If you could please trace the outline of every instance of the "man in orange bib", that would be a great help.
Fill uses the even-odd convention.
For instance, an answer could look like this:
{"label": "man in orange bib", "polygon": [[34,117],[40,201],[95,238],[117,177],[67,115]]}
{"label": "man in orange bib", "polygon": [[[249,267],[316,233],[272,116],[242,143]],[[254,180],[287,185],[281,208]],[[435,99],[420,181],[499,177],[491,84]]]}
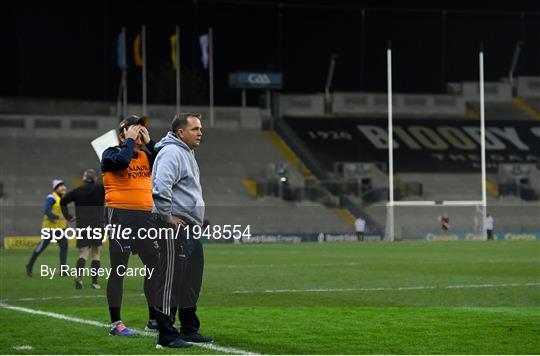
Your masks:
{"label": "man in orange bib", "polygon": [[[152,223],[152,216],[151,212],[153,204],[152,194],[151,171],[155,155],[154,143],[150,138],[147,128],[148,121],[146,117],[131,116],[121,122],[119,128],[119,138],[121,145],[114,147],[110,147],[104,151],[101,162],[105,192],[105,213],[106,225],[113,226],[120,230],[132,229],[128,238],[110,238],[109,245],[111,268],[111,274],[107,286],[107,296],[111,321],[110,334],[120,336],[130,336],[136,333],[132,330],[127,328],[121,320],[120,314],[123,292],[123,272],[127,267],[128,261],[131,253],[138,254],[147,270],[157,269],[159,262],[158,244],[153,240],[139,238],[139,231],[148,228]],[[148,303],[149,317],[147,329],[157,330],[157,324],[155,320],[154,297],[157,286],[158,279],[149,277],[147,273],[144,283],[144,292]]]}

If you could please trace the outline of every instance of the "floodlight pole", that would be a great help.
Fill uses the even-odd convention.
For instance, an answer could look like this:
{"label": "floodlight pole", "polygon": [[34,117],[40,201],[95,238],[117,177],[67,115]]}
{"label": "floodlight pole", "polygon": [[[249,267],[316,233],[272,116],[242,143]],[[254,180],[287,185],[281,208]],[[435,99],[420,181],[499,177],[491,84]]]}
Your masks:
{"label": "floodlight pole", "polygon": [[127,87],[127,55],[126,50],[127,52],[126,37],[126,29],[124,26],[122,29],[122,46],[123,50],[122,67],[122,119],[126,117],[128,109],[127,110],[128,101],[127,94],[128,96]]}
{"label": "floodlight pole", "polygon": [[518,41],[516,44],[513,55],[512,60],[509,71],[509,80],[512,90],[513,94],[515,93],[514,88],[514,74],[516,69],[520,54],[522,45],[522,41]]}
{"label": "floodlight pole", "polygon": [[214,109],[214,59],[213,36],[213,32],[212,28],[209,28],[208,34],[208,38],[209,44],[208,42],[209,60],[209,105],[210,123],[210,127],[214,127],[215,116]]}
{"label": "floodlight pole", "polygon": [[332,112],[331,98],[330,94],[330,90],[332,83],[334,75],[336,59],[337,58],[337,54],[333,53],[331,56],[327,78],[325,85],[325,113],[328,114]]}
{"label": "floodlight pole", "polygon": [[482,190],[482,235],[483,239],[487,239],[486,232],[486,227],[485,223],[487,212],[487,205],[486,182],[486,162],[485,139],[485,107],[484,84],[484,65],[483,44],[480,49],[479,56],[479,78],[480,114],[481,138],[481,168]]}
{"label": "floodlight pole", "polygon": [[181,80],[180,73],[181,75],[180,60],[180,30],[179,26],[176,26],[175,34],[176,38],[175,55],[176,53],[176,115],[180,114],[181,110]]}
{"label": "floodlight pole", "polygon": [[147,114],[147,72],[146,67],[147,63],[146,58],[146,29],[145,25],[142,25],[141,34],[141,42],[142,61],[143,59],[142,68],[142,113],[145,117]]}
{"label": "floodlight pole", "polygon": [[388,110],[388,169],[389,187],[387,215],[388,215],[387,224],[388,238],[389,236],[390,241],[394,241],[394,184],[393,149],[393,123],[392,90],[392,60],[391,45],[389,41],[387,52],[387,68]]}

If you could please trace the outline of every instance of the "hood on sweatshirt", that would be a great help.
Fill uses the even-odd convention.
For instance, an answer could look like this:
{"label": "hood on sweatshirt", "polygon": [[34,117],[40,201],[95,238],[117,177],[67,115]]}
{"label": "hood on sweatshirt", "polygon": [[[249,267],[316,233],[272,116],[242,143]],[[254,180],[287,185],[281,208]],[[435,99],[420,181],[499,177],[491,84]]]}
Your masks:
{"label": "hood on sweatshirt", "polygon": [[157,151],[161,149],[167,145],[173,144],[179,146],[188,151],[192,150],[187,146],[188,145],[178,138],[176,136],[172,131],[169,131],[160,141],[155,144],[155,150]]}
{"label": "hood on sweatshirt", "polygon": [[200,184],[200,174],[198,165],[195,158],[194,151],[188,147],[186,143],[177,138],[172,132],[168,132],[166,136],[155,145],[155,149],[159,151],[156,157],[152,174],[153,193],[154,207],[153,211],[162,216],[165,220],[170,222],[172,215],[188,219],[190,221],[202,225],[204,219],[205,205],[202,194],[202,188]]}

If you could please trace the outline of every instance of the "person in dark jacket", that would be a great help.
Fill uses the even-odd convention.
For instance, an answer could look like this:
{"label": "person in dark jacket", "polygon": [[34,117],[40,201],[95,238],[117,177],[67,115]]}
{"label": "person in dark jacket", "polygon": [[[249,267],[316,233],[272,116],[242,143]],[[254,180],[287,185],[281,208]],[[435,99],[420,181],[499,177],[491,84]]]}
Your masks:
{"label": "person in dark jacket", "polygon": [[[92,169],[87,169],[83,175],[83,185],[67,193],[61,200],[60,204],[63,216],[69,221],[73,221],[73,217],[69,212],[67,205],[74,202],[75,206],[76,222],[76,226],[83,229],[90,227],[91,229],[103,227],[103,219],[104,189],[103,185],[96,183],[96,172]],[[75,279],[75,285],[76,289],[83,289],[83,284],[80,273],[84,268],[89,255],[89,247],[92,247],[92,261],[91,266],[92,270],[97,271],[100,267],[100,257],[103,239],[96,239],[93,235],[88,235],[88,231],[85,230],[80,232],[82,239],[76,239],[76,246],[79,250],[79,257],[76,263],[76,267],[79,274]],[[97,289],[101,288],[98,282],[98,278],[97,274],[92,274],[92,288]]]}
{"label": "person in dark jacket", "polygon": [[[153,205],[152,194],[151,171],[155,156],[154,143],[150,138],[147,128],[147,117],[130,116],[121,122],[119,128],[119,135],[120,145],[106,149],[102,155],[101,166],[105,191],[105,197],[106,225],[115,225],[125,229],[129,228],[132,232],[130,239],[110,239],[109,246],[111,269],[111,274],[107,286],[107,296],[111,321],[110,334],[120,336],[130,336],[136,334],[133,330],[126,328],[122,321],[120,313],[123,293],[123,276],[118,274],[118,268],[126,267],[131,253],[138,254],[146,268],[156,270],[159,265],[159,247],[155,240],[147,239],[138,239],[138,234],[141,229],[145,229],[152,225],[152,209]],[[147,275],[144,282],[144,293],[148,302],[149,318],[146,328],[152,330],[157,330],[157,323],[155,319],[155,302],[154,297],[158,280]]]}

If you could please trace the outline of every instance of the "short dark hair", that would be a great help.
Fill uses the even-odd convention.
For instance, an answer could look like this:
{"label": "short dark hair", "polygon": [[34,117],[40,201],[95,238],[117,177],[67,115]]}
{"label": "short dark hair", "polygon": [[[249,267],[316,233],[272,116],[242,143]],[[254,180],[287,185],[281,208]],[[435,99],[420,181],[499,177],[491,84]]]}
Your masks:
{"label": "short dark hair", "polygon": [[198,113],[180,113],[173,118],[171,126],[172,132],[176,132],[178,129],[183,128],[183,129],[187,127],[188,121],[187,121],[189,117],[194,117],[200,119],[201,119],[202,115]]}

